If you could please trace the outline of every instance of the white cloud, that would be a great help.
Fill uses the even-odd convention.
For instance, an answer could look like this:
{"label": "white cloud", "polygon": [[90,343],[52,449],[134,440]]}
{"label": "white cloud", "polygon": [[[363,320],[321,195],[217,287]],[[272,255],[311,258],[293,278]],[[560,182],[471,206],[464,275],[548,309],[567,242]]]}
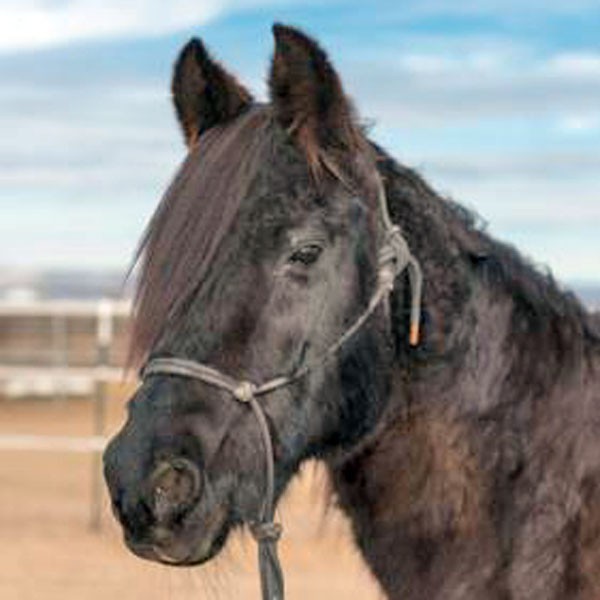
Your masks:
{"label": "white cloud", "polygon": [[279,0],[171,0],[167,3],[157,0],[130,0],[123,2],[115,0],[4,0],[0,6],[0,52],[31,49],[82,40],[133,35],[149,35],[166,33],[187,27],[202,25],[227,12],[267,4],[277,4]]}
{"label": "white cloud", "polygon": [[[515,117],[539,118],[543,116],[556,120],[566,115],[596,115],[600,100],[600,54],[557,54],[543,58],[501,50],[497,52],[466,52],[462,54],[434,52],[399,55],[392,52],[377,59],[344,61],[344,79],[350,92],[356,98],[359,107],[368,107],[363,116],[373,118],[385,126],[402,126],[435,127],[450,123],[467,123],[479,119]],[[588,119],[579,123],[583,127],[590,127],[594,121]]]}
{"label": "white cloud", "polygon": [[[532,152],[504,151],[501,155],[496,151],[488,150],[484,153],[475,153],[465,148],[457,155],[428,155],[426,164],[437,173],[472,181],[493,178],[514,180],[520,178],[532,181],[538,179],[549,182],[559,179],[569,179],[578,178],[597,181],[597,174],[600,170],[600,156],[581,149],[574,151],[549,151],[539,148]],[[597,208],[600,218],[600,203]]]}
{"label": "white cloud", "polygon": [[433,74],[445,75],[455,77],[459,73],[471,74],[478,73],[496,76],[511,74],[515,75],[524,74],[541,78],[549,78],[553,77],[582,79],[600,76],[600,53],[590,52],[566,53],[558,53],[545,58],[537,58],[531,55],[531,50],[517,47],[510,43],[503,44],[499,43],[494,48],[480,49],[449,46],[442,51],[438,50],[418,53],[408,52],[398,56],[397,52],[388,56],[376,56],[377,62],[405,70],[415,75],[427,76]]}
{"label": "white cloud", "polygon": [[[450,2],[446,0],[420,0],[412,3],[411,11],[418,14],[458,14],[475,15],[488,14],[499,15],[509,18],[514,15],[531,14],[539,16],[540,12],[544,14],[555,14],[560,15],[577,14],[585,10],[597,8],[597,0],[555,0],[551,2],[544,0],[486,0],[463,0],[459,2]],[[402,9],[406,10],[403,5]]]}
{"label": "white cloud", "polygon": [[506,56],[497,53],[476,51],[467,53],[457,54],[419,53],[409,53],[396,58],[393,62],[396,66],[413,74],[426,76],[446,74],[451,75],[466,71],[483,73],[500,69],[506,64]]}
{"label": "white cloud", "polygon": [[[147,199],[147,211],[155,203],[184,151],[167,92],[149,84],[137,83],[128,85],[81,87],[69,86],[37,89],[26,85],[3,88],[0,92],[0,129],[5,133],[0,139],[0,213],[4,204],[20,197],[26,204],[35,198],[46,198],[49,204],[63,197],[88,205],[96,203],[118,203],[120,199],[142,196]],[[8,212],[2,216],[6,221],[16,217]]]}
{"label": "white cloud", "polygon": [[549,73],[565,76],[587,76],[596,77],[600,76],[600,54],[589,52],[585,53],[568,53],[560,54],[554,57],[548,62],[547,69]]}
{"label": "white cloud", "polygon": [[600,114],[573,114],[562,117],[557,124],[557,128],[560,132],[578,135],[583,134],[594,133],[600,130]]}
{"label": "white cloud", "polygon": [[425,164],[421,172],[442,194],[474,208],[495,231],[510,232],[542,230],[548,237],[548,242],[552,244],[552,233],[570,230],[581,234],[590,233],[590,248],[594,248],[597,261],[600,256],[600,241],[596,233],[600,222],[600,205],[597,200],[600,194],[600,183],[593,181],[559,179],[555,180],[544,179],[541,175],[536,177],[517,175],[512,177],[490,174],[484,175],[478,180],[438,170]]}

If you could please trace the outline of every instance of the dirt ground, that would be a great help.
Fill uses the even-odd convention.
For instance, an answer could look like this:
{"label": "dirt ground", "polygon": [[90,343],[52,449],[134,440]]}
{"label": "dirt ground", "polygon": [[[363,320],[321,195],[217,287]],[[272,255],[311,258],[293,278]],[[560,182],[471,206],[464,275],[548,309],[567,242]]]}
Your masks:
{"label": "dirt ground", "polygon": [[[0,449],[0,600],[105,600],[109,598],[155,600],[198,600],[206,598],[259,600],[254,543],[248,537],[233,538],[217,562],[201,568],[177,569],[145,562],[128,553],[120,541],[120,532],[111,516],[106,495],[102,499],[100,531],[91,530],[90,519],[94,458],[89,454],[77,454],[52,451],[16,451]],[[309,465],[283,501],[280,513],[285,532],[280,548],[288,599],[332,600],[354,598],[367,600],[381,598],[376,586],[349,540],[347,524],[335,509],[324,511],[323,474],[313,465]],[[0,401],[0,434],[26,434],[83,436],[92,434],[92,405],[86,400]],[[109,404],[107,435],[116,430],[123,416],[124,406],[121,390]]]}

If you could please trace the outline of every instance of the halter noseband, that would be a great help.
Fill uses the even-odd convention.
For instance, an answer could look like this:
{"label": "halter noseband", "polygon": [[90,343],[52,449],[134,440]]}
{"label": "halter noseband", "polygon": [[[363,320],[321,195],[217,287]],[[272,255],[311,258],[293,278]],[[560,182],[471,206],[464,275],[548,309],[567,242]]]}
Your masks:
{"label": "halter noseband", "polygon": [[290,375],[276,377],[261,384],[236,379],[208,365],[184,358],[153,358],[144,367],[141,374],[142,379],[152,375],[169,375],[191,378],[228,392],[239,402],[249,404],[257,420],[263,441],[266,461],[266,486],[264,500],[259,519],[249,524],[250,531],[259,546],[259,567],[263,600],[284,600],[284,582],[276,545],[282,533],[282,525],[274,522],[275,500],[275,482],[273,445],[267,420],[263,409],[257,398],[286,387],[299,380],[315,369],[326,365],[361,328],[384,299],[392,292],[396,277],[407,269],[412,292],[409,343],[414,346],[418,344],[420,319],[422,284],[422,273],[418,263],[411,253],[399,227],[393,224],[389,215],[385,193],[381,183],[379,194],[380,212],[384,227],[385,239],[378,256],[378,284],[367,306],[348,329],[316,359],[305,364]]}

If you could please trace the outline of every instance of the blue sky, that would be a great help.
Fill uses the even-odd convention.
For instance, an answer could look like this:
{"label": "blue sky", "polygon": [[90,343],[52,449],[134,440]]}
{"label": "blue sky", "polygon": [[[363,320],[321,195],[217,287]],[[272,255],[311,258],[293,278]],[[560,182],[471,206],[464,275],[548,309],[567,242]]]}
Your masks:
{"label": "blue sky", "polygon": [[169,100],[170,71],[177,52],[192,34],[201,36],[216,55],[261,97],[265,96],[265,78],[272,46],[270,26],[276,20],[302,26],[325,45],[373,136],[404,163],[417,168],[442,193],[478,210],[493,234],[511,242],[565,281],[600,281],[600,0],[490,0],[453,2],[439,0],[363,1],[223,0],[131,0],[1,0],[0,19],[0,267],[19,269],[67,268],[80,269],[126,268],[142,229],[185,152]]}

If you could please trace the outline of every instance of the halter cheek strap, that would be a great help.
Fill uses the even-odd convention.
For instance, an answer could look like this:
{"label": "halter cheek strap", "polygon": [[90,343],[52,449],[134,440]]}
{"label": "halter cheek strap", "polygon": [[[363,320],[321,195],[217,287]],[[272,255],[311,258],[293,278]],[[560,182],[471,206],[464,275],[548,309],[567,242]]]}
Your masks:
{"label": "halter cheek strap", "polygon": [[294,383],[315,369],[324,367],[362,327],[384,299],[388,297],[393,289],[396,277],[407,269],[412,293],[409,341],[411,345],[418,345],[422,286],[422,274],[418,263],[411,253],[399,227],[393,224],[389,216],[383,185],[381,185],[379,199],[385,234],[384,242],[379,252],[378,283],[368,305],[348,329],[317,358],[305,364],[292,374],[273,378],[261,384],[236,379],[210,366],[191,360],[180,358],[154,358],[147,363],[141,373],[142,379],[154,375],[167,375],[191,378],[227,392],[237,401],[249,405],[255,416],[264,445],[266,468],[266,482],[264,500],[258,520],[249,524],[250,530],[258,545],[262,596],[263,600],[284,600],[284,584],[282,571],[277,553],[277,544],[282,532],[281,525],[274,522],[275,499],[275,474],[272,438],[266,416],[258,398]]}

